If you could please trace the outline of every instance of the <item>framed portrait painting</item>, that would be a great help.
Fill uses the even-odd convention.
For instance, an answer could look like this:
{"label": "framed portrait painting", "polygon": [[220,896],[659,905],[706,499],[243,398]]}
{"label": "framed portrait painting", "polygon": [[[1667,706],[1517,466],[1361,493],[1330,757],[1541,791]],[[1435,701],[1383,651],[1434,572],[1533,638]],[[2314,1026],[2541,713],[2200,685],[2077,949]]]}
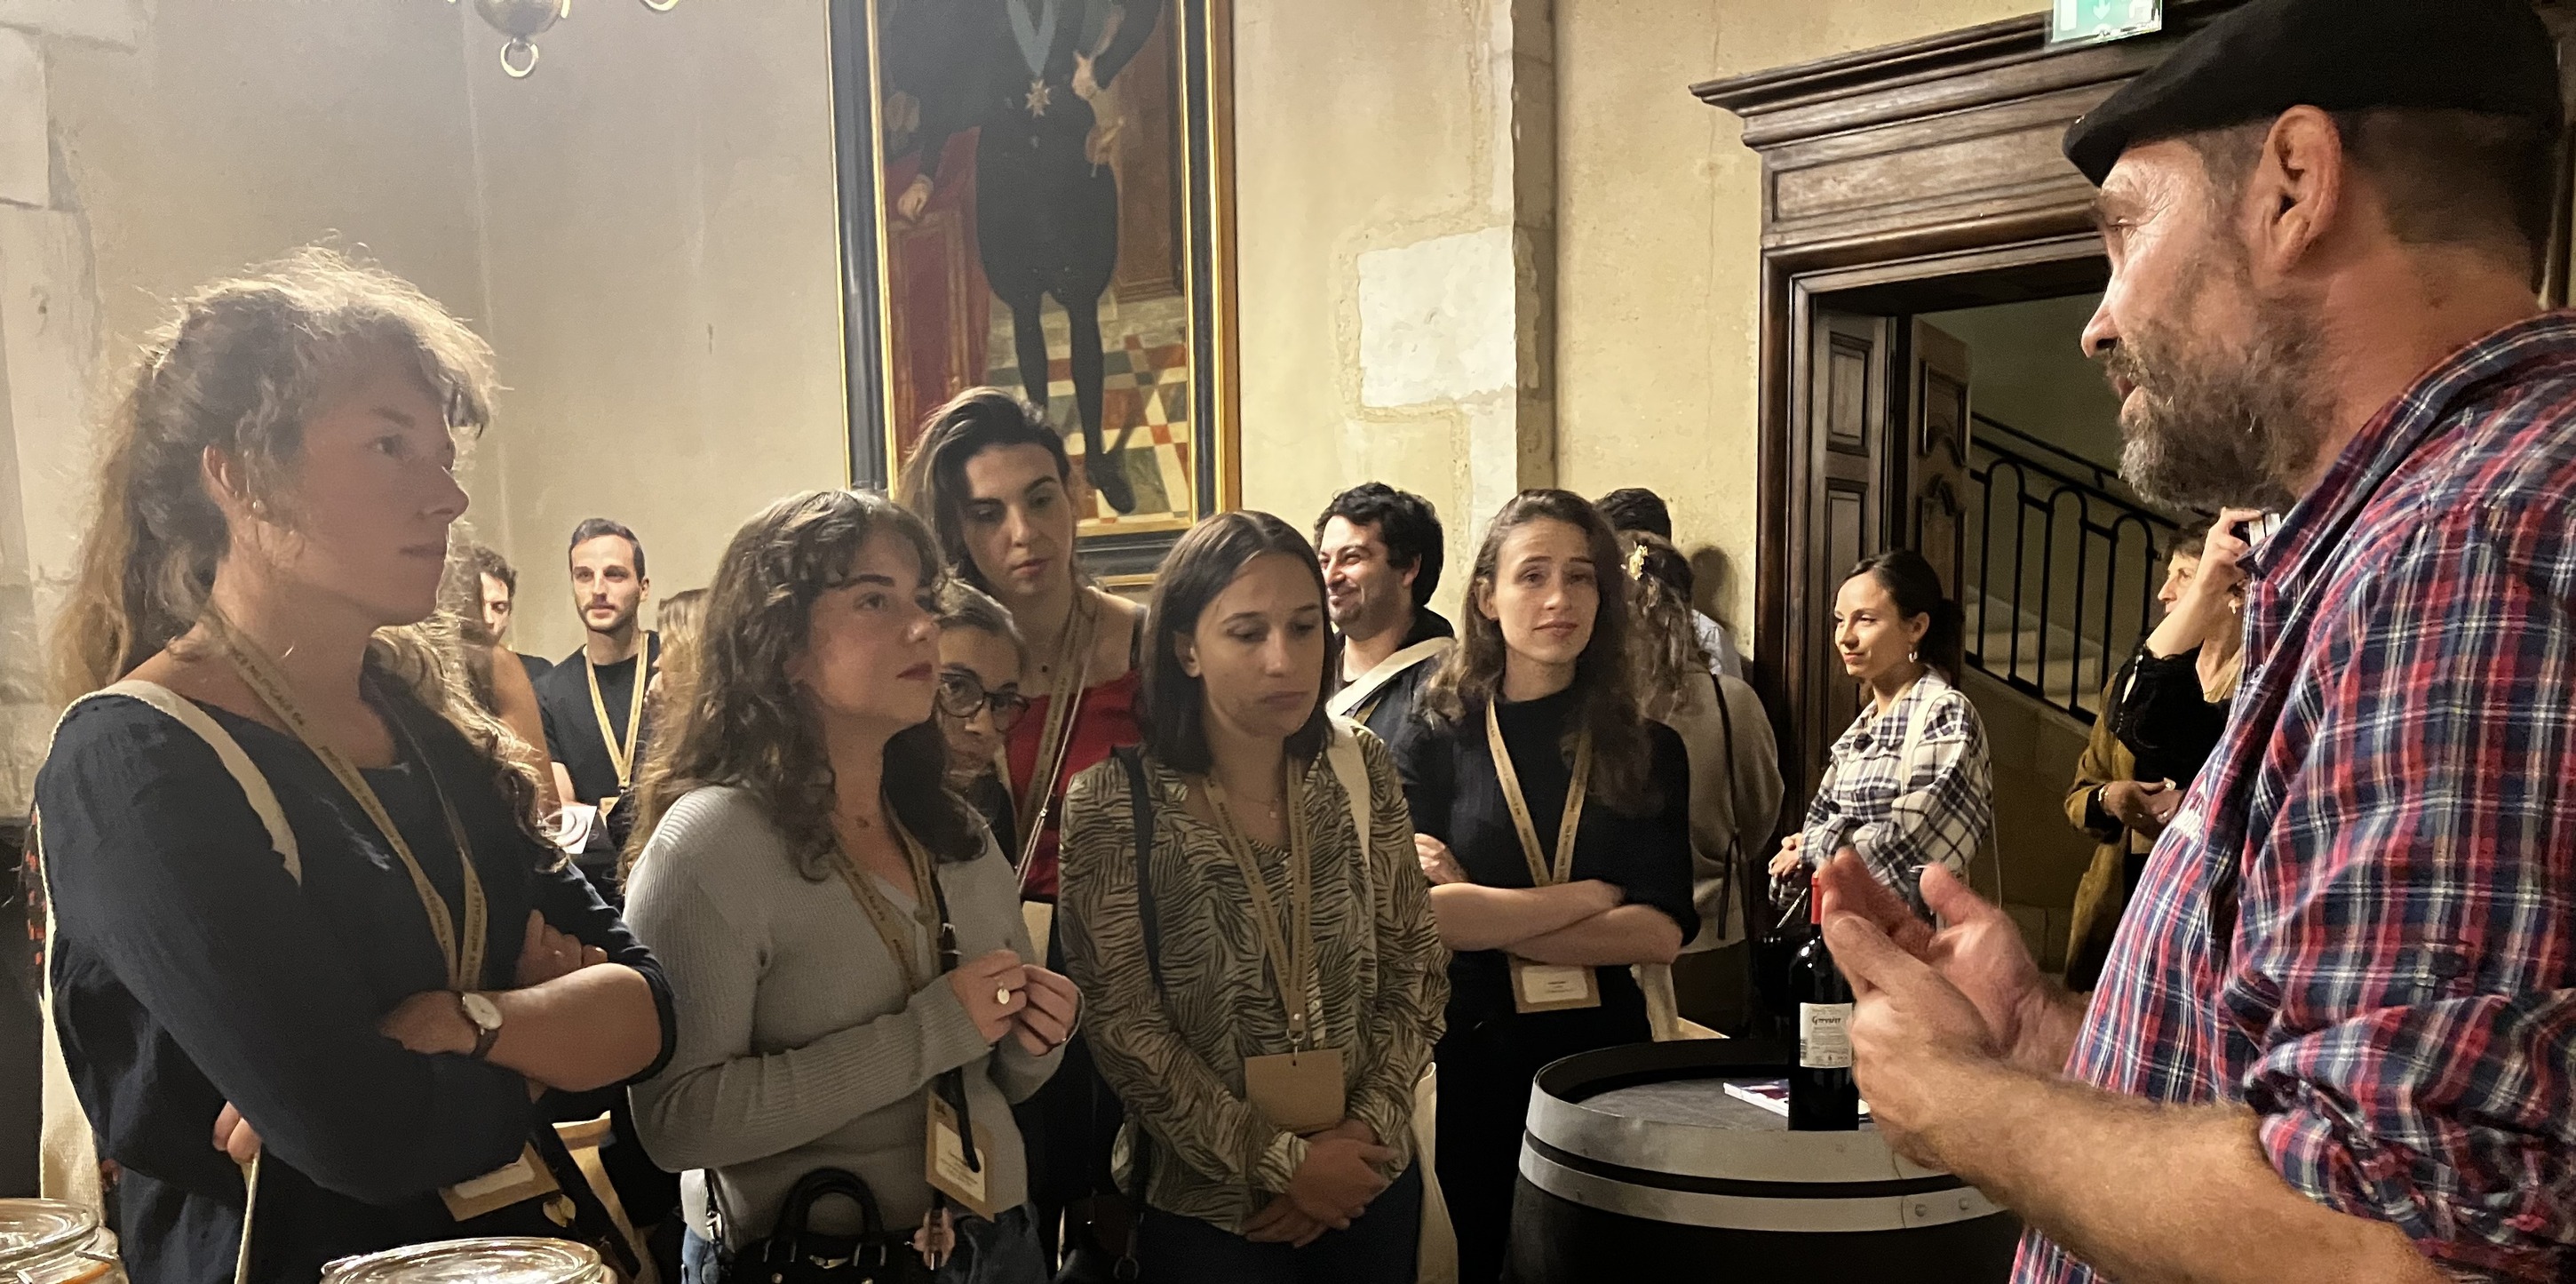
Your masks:
{"label": "framed portrait painting", "polygon": [[1149,572],[1174,539],[1199,518],[1238,503],[1231,163],[1231,0],[834,0],[833,26],[853,482],[884,485],[901,472],[929,412],[966,387],[997,385],[1044,406],[1072,456],[1080,554],[1096,573],[1121,578]]}

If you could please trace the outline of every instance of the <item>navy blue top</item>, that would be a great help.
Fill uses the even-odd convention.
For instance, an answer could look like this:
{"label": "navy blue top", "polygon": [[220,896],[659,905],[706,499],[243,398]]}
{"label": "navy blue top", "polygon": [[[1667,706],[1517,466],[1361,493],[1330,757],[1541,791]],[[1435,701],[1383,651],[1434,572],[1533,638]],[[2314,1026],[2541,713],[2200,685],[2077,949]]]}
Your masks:
{"label": "navy blue top", "polygon": [[[139,1284],[231,1278],[245,1192],[239,1170],[211,1142],[216,1113],[229,1100],[263,1137],[265,1156],[253,1244],[255,1278],[312,1280],[330,1259],[461,1234],[435,1192],[508,1163],[537,1122],[521,1075],[462,1056],[413,1054],[375,1031],[379,1019],[411,994],[447,988],[445,965],[406,870],[354,800],[297,739],[208,706],[269,781],[300,847],[302,886],[291,879],[243,791],[203,739],[160,711],[128,697],[94,697],[66,717],[35,789],[57,932],[47,955],[70,1076],[106,1157],[123,1168],[114,1204],[127,1269]],[[652,986],[664,1034],[650,1077],[670,1055],[673,1022],[669,987],[651,956],[560,855],[523,832],[485,767],[454,728],[406,698],[398,707],[428,762],[395,737],[403,761],[364,774],[454,914],[462,915],[461,865],[425,770],[434,769],[466,831],[490,905],[482,987],[510,988],[529,910],[644,975]],[[476,1221],[472,1233],[555,1233],[533,1203]]]}

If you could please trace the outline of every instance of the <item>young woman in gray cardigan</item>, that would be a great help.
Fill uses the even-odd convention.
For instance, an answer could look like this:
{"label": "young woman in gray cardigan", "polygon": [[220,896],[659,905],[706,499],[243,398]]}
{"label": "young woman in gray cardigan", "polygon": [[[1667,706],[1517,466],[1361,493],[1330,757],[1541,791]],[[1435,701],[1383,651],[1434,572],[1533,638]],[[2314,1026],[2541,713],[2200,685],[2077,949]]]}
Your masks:
{"label": "young woman in gray cardigan", "polygon": [[[1009,1110],[1054,1072],[1078,999],[1068,980],[1033,964],[1011,871],[973,811],[944,786],[945,749],[931,716],[938,654],[931,598],[939,562],[919,521],[876,495],[821,491],[782,500],[737,532],[714,579],[695,670],[664,675],[680,718],[647,778],[644,823],[648,836],[630,885],[629,919],[665,959],[677,1000],[677,1047],[665,1071],[632,1091],[643,1145],[665,1167],[707,1170],[690,1184],[684,1280],[710,1280],[720,1254],[771,1234],[790,1187],[814,1169],[845,1169],[867,1182],[890,1228],[917,1228],[926,1261],[904,1278],[1014,1283],[1048,1278],[1027,1211],[1024,1150]],[[954,1114],[933,1096],[961,1088],[969,1131],[984,1143],[980,1190],[935,1190],[924,1174],[933,1116]],[[817,1210],[817,1229],[853,1232],[837,1200]],[[941,974],[942,909],[961,963]]]}

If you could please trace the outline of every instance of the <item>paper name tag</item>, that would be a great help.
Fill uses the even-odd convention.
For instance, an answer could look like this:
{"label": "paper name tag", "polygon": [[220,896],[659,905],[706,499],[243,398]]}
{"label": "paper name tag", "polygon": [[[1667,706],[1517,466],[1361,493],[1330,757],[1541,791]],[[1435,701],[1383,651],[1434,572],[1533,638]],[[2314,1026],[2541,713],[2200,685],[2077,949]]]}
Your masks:
{"label": "paper name tag", "polygon": [[955,1111],[934,1093],[927,1102],[927,1135],[925,1147],[925,1178],[929,1184],[977,1216],[989,1220],[998,1215],[991,1193],[991,1157],[993,1150],[989,1131],[979,1123],[973,1127],[976,1162],[970,1167]]}
{"label": "paper name tag", "polygon": [[1598,1007],[1601,1001],[1595,970],[1586,966],[1541,964],[1513,956],[1510,962],[1516,1013],[1530,1013]]}
{"label": "paper name tag", "polygon": [[523,1148],[522,1155],[499,1169],[440,1190],[441,1198],[453,1219],[462,1222],[538,1197],[556,1193],[561,1189],[531,1143]]}
{"label": "paper name tag", "polygon": [[1274,1125],[1302,1136],[1334,1127],[1345,1118],[1345,1085],[1343,1056],[1339,1049],[1327,1048],[1249,1058],[1243,1063],[1247,1099]]}

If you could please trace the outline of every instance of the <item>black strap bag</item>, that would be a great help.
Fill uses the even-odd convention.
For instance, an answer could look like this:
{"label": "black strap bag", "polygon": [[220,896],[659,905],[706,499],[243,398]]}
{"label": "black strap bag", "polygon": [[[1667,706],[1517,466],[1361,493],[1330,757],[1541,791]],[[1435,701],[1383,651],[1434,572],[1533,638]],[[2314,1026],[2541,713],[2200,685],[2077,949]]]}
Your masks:
{"label": "black strap bag", "polygon": [[[911,1230],[886,1228],[874,1194],[861,1178],[845,1170],[825,1168],[809,1172],[790,1190],[770,1236],[730,1252],[723,1252],[717,1277],[721,1284],[928,1284],[934,1276],[913,1247]],[[862,1230],[855,1234],[832,1234],[812,1229],[811,1216],[816,1203],[830,1197],[846,1198],[860,1210]],[[709,1175],[709,1197],[717,1199],[713,1174]]]}

